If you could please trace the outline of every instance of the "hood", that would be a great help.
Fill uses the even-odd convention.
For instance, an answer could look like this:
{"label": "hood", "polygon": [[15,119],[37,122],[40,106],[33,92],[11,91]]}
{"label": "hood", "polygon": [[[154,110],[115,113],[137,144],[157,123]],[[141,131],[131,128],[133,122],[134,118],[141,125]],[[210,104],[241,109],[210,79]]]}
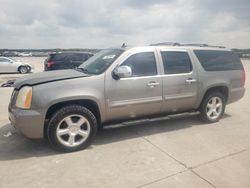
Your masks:
{"label": "hood", "polygon": [[27,85],[31,86],[39,84],[41,84],[49,82],[59,81],[68,79],[72,79],[77,78],[90,76],[86,74],[72,69],[67,69],[69,70],[47,71],[49,72],[36,73],[30,74],[32,75],[25,76],[15,81],[14,86],[16,89],[20,89],[23,85]]}

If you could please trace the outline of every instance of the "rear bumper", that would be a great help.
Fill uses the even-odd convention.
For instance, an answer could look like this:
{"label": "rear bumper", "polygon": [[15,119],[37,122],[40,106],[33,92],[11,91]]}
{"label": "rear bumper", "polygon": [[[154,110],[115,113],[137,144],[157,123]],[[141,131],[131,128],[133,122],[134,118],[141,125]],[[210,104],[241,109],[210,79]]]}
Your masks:
{"label": "rear bumper", "polygon": [[227,104],[229,104],[237,101],[241,99],[241,97],[242,99],[245,93],[245,88],[235,88],[237,89],[232,89],[230,93],[229,94]]}
{"label": "rear bumper", "polygon": [[11,123],[18,131],[22,133],[25,137],[33,139],[39,139],[43,138],[44,134],[43,132],[44,128],[44,119],[43,115],[39,112],[34,110],[30,110],[14,109],[10,109],[9,107],[9,119]]}

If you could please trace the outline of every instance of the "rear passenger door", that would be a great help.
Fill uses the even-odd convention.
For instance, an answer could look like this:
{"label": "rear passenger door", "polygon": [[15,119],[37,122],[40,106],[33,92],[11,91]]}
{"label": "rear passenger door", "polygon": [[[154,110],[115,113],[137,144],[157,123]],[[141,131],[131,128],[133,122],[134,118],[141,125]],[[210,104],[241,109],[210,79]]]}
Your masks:
{"label": "rear passenger door", "polygon": [[198,93],[197,86],[197,75],[195,67],[192,63],[189,52],[185,50],[160,50],[159,53],[161,57],[162,63],[162,70],[164,70],[163,77],[162,75],[163,81],[163,103],[162,112],[178,112],[190,109],[195,108]]}

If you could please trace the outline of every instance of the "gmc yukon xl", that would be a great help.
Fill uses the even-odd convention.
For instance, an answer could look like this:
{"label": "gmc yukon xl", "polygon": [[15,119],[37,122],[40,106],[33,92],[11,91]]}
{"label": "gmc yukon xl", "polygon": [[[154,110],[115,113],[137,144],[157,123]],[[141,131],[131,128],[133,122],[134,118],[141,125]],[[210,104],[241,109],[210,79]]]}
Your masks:
{"label": "gmc yukon xl", "polygon": [[150,46],[126,48],[108,49],[101,51],[89,59],[75,70],[66,70],[38,73],[21,78],[15,84],[9,107],[9,118],[12,125],[28,138],[47,138],[51,144],[62,151],[69,152],[80,150],[90,145],[100,127],[116,122],[122,122],[130,120],[163,116],[169,114],[195,111],[199,112],[202,120],[209,123],[217,122],[223,115],[226,105],[241,99],[244,95],[245,73],[243,65],[237,56],[227,48],[204,45],[182,45],[156,44]]}

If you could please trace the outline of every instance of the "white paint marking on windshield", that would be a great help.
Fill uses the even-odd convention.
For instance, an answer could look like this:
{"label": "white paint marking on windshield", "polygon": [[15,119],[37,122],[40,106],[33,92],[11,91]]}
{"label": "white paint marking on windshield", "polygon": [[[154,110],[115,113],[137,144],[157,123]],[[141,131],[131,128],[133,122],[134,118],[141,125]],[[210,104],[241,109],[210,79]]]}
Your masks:
{"label": "white paint marking on windshield", "polygon": [[103,60],[108,59],[112,59],[117,55],[107,55],[102,58]]}

